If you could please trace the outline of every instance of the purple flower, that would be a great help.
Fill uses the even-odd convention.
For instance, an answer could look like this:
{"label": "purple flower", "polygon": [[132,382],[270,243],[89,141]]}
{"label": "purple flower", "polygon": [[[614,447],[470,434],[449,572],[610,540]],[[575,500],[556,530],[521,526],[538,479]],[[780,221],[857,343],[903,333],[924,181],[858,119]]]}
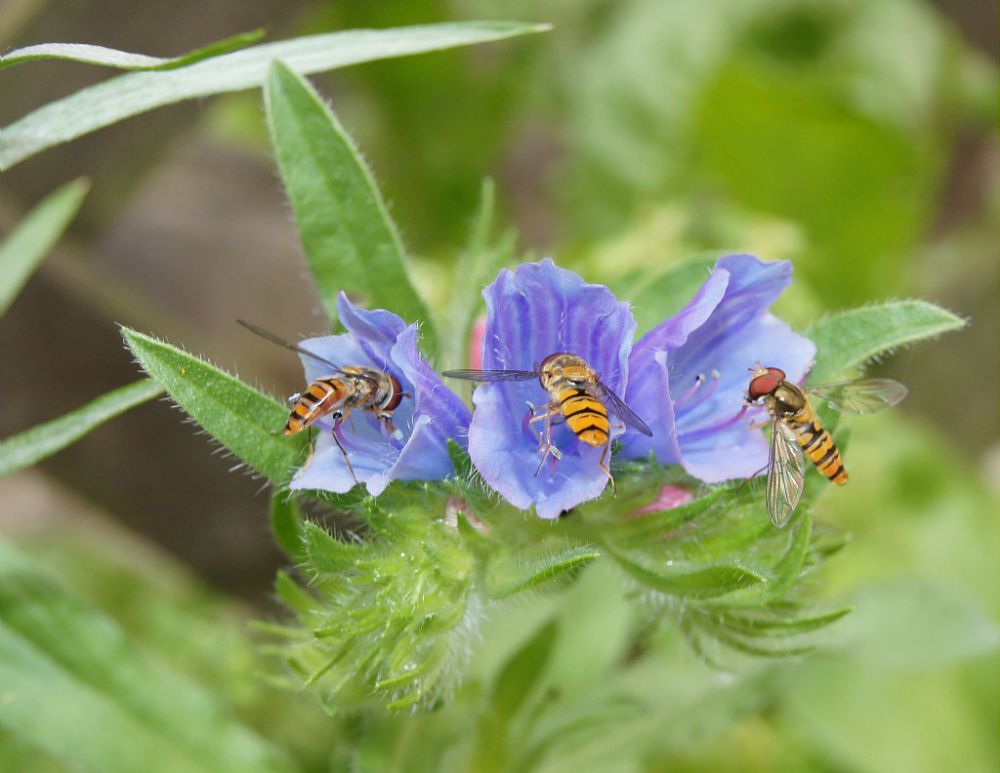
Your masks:
{"label": "purple flower", "polygon": [[[367,310],[354,306],[342,292],[338,298],[338,315],[348,333],[309,339],[300,343],[301,347],[340,366],[364,366],[378,369],[396,376],[406,394],[392,416],[398,431],[395,435],[388,432],[370,411],[353,410],[337,431],[359,482],[363,482],[371,495],[379,495],[392,480],[428,480],[444,478],[454,471],[448,452],[448,439],[463,441],[471,418],[465,405],[440,379],[420,355],[417,345],[417,325],[405,325],[401,318],[386,310]],[[332,421],[327,418],[315,422],[319,430],[313,457],[293,476],[291,489],[316,489],[342,493],[351,489],[356,483],[332,435]],[[307,356],[301,356],[308,382],[330,374],[327,366]]]}
{"label": "purple flower", "polygon": [[[483,345],[482,369],[533,370],[548,356],[562,351],[580,356],[598,373],[603,383],[618,396],[624,393],[628,369],[627,359],[636,325],[627,303],[618,301],[606,287],[586,283],[578,276],[546,260],[521,265],[514,271],[502,270],[496,280],[483,291],[488,309]],[[537,380],[480,384],[473,395],[475,410],[469,432],[469,453],[484,480],[512,504],[524,510],[534,505],[540,518],[555,518],[563,511],[601,494],[609,479],[599,466],[602,447],[592,447],[578,440],[565,424],[553,425],[552,440],[561,453],[560,460],[540,466],[538,433],[543,422],[528,424],[529,404],[542,408],[551,400]],[[625,431],[621,422],[612,416],[612,438]]]}
{"label": "purple flower", "polygon": [[643,336],[629,358],[631,376],[625,398],[654,431],[652,438],[630,431],[624,439],[622,452],[626,458],[645,458],[652,451],[659,463],[680,463],[689,474],[709,483],[750,476],[767,466],[768,446],[762,431],[750,429],[751,418],[761,419],[759,408],[748,413],[745,402],[749,371],[756,361],[783,369],[790,380],[800,382],[812,361],[815,350],[814,343],[795,333],[767,310],[791,279],[792,267],[789,261],[763,262],[751,255],[735,254],[718,259],[712,273],[686,307]]}

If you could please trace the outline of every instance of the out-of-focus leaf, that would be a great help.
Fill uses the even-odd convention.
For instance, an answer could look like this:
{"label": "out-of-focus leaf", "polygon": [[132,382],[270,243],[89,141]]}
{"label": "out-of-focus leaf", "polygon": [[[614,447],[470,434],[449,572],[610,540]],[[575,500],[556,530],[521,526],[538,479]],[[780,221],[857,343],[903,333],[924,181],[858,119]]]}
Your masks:
{"label": "out-of-focus leaf", "polygon": [[686,571],[671,571],[651,570],[631,560],[618,552],[610,552],[612,556],[622,569],[634,579],[652,589],[668,595],[698,599],[705,599],[720,596],[765,582],[766,578],[746,568],[735,566],[714,566]]}
{"label": "out-of-focus leaf", "polygon": [[489,573],[490,595],[496,599],[501,599],[540,585],[548,581],[579,569],[601,556],[601,551],[596,548],[588,546],[578,546],[535,558],[528,558],[518,555],[514,556],[504,555],[491,565]]}
{"label": "out-of-focus leaf", "polygon": [[[349,136],[314,89],[281,62],[273,62],[264,91],[268,122],[281,174],[293,207],[303,247],[323,306],[332,322],[336,320],[336,298],[340,290],[359,295],[367,306],[391,309],[409,322],[428,320],[428,311],[408,279],[403,246],[371,174]],[[433,348],[435,341],[433,331],[424,326],[424,344]]]}
{"label": "out-of-focus leaf", "polygon": [[112,391],[76,410],[57,419],[44,423],[13,437],[0,441],[0,476],[6,475],[35,463],[63,449],[110,419],[163,393],[163,387],[148,378]]}
{"label": "out-of-focus leaf", "polygon": [[32,45],[14,50],[0,57],[0,69],[31,61],[46,59],[60,59],[127,70],[163,70],[179,68],[212,57],[238,50],[261,40],[264,36],[264,29],[257,29],[221,40],[177,57],[163,58],[126,52],[92,44],[53,43]]}
{"label": "out-of-focus leaf", "polygon": [[78,210],[89,188],[89,182],[81,178],[67,184],[45,198],[0,245],[0,318],[4,314],[32,273],[51,250]]}
{"label": "out-of-focus leaf", "polygon": [[805,334],[817,344],[816,363],[809,376],[812,383],[822,383],[863,365],[873,358],[901,346],[962,328],[966,323],[962,318],[933,304],[919,300],[901,300],[856,309],[832,315],[812,325]]}
{"label": "out-of-focus leaf", "polygon": [[546,25],[497,21],[448,23],[379,30],[355,30],[304,37],[260,45],[170,71],[130,73],[88,88],[38,109],[0,131],[0,172],[46,149],[154,108],[188,99],[263,86],[268,68],[273,61],[280,60],[297,72],[305,74],[323,71],[358,63],[498,40],[548,29]]}
{"label": "out-of-focus leaf", "polygon": [[859,590],[851,600],[856,610],[837,629],[835,640],[851,653],[852,657],[879,669],[911,671],[936,667],[997,653],[1000,643],[1000,626],[993,617],[968,595],[924,579],[911,577],[894,579],[871,584]]}
{"label": "out-of-focus leaf", "polygon": [[286,483],[302,457],[304,438],[297,436],[288,439],[279,433],[287,417],[287,409],[279,403],[212,365],[168,344],[127,328],[122,328],[124,339],[146,373],[166,389],[171,398],[219,442],[246,464],[273,482]]}
{"label": "out-of-focus leaf", "polygon": [[546,668],[557,636],[558,628],[556,620],[550,620],[535,633],[504,665],[497,676],[494,684],[492,707],[494,712],[504,718],[508,719],[514,716],[525,700]]}
{"label": "out-of-focus leaf", "polygon": [[130,771],[148,769],[152,760],[160,770],[214,771],[235,768],[252,771],[293,770],[291,762],[244,726],[235,721],[226,708],[184,676],[146,658],[111,619],[76,598],[39,573],[10,549],[0,544],[0,619],[0,694],[0,725],[25,742],[41,747],[70,767],[107,771]]}

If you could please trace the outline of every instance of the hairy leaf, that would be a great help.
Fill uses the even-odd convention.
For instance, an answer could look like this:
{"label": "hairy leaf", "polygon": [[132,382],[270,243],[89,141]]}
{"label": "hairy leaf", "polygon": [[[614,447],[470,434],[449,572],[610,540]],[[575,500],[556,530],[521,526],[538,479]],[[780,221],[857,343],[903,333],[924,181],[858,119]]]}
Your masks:
{"label": "hairy leaf", "polygon": [[[332,322],[336,320],[336,298],[340,289],[359,296],[368,307],[390,308],[409,322],[428,320],[428,312],[407,277],[404,248],[371,174],[349,136],[313,88],[281,62],[272,63],[264,92],[268,122],[280,171],[294,211],[302,244],[323,306]],[[423,341],[433,347],[434,337],[425,325]]]}
{"label": "hairy leaf", "polygon": [[763,576],[743,567],[719,565],[685,571],[674,571],[652,570],[638,564],[618,552],[611,552],[612,556],[622,569],[640,583],[652,589],[668,595],[698,599],[704,599],[719,596],[749,587],[765,581]]}
{"label": "hairy leaf", "polygon": [[548,664],[558,632],[557,620],[551,620],[544,625],[519,649],[509,658],[497,676],[493,688],[492,710],[505,719],[513,717],[519,709]]}
{"label": "hairy leaf", "polygon": [[58,43],[38,44],[16,49],[0,57],[0,69],[31,61],[46,59],[60,59],[127,70],[166,70],[186,66],[201,60],[238,50],[261,40],[264,36],[264,29],[257,29],[218,41],[178,57],[164,58],[126,52],[91,44]]}
{"label": "hairy leaf", "polygon": [[82,90],[70,96],[42,107],[0,131],[0,172],[44,150],[151,109],[189,99],[263,86],[270,62],[281,60],[298,73],[314,73],[358,63],[492,41],[547,30],[545,25],[495,21],[450,23],[378,30],[354,30],[310,36],[265,44],[205,60],[176,70],[130,73]]}
{"label": "hairy leaf", "polygon": [[212,365],[168,344],[127,328],[122,328],[125,341],[147,374],[165,388],[170,396],[207,431],[238,458],[271,481],[279,483],[287,482],[295,468],[302,460],[304,440],[301,436],[286,438],[279,433],[287,416],[287,409],[279,403]]}
{"label": "hairy leaf", "polygon": [[804,334],[817,344],[816,363],[809,376],[811,383],[822,383],[840,376],[878,356],[895,348],[961,328],[967,323],[962,318],[933,304],[919,300],[902,300],[854,309],[832,315],[812,325]]}
{"label": "hairy leaf", "polygon": [[60,451],[110,419],[163,393],[163,387],[147,378],[112,391],[76,410],[57,419],[44,423],[13,437],[0,441],[0,477],[35,463]]}
{"label": "hairy leaf", "polygon": [[181,675],[146,657],[116,623],[46,578],[16,553],[0,543],[0,619],[0,695],[0,725],[17,738],[41,748],[70,767],[107,771],[147,770],[152,759],[163,770],[214,771],[233,768],[250,771],[293,770],[291,762],[247,728],[239,724],[216,698]]}
{"label": "hairy leaf", "polygon": [[272,530],[279,545],[292,560],[300,560],[304,552],[304,533],[305,524],[302,514],[294,497],[287,493],[282,492],[273,494],[269,513]]}
{"label": "hairy leaf", "polygon": [[0,246],[0,317],[4,314],[32,273],[51,250],[78,210],[89,188],[89,182],[81,178],[67,184],[45,198],[6,239]]}
{"label": "hairy leaf", "polygon": [[490,567],[490,594],[496,599],[502,599],[582,568],[603,554],[596,548],[588,546],[578,546],[535,558],[525,558],[521,556],[503,556]]}

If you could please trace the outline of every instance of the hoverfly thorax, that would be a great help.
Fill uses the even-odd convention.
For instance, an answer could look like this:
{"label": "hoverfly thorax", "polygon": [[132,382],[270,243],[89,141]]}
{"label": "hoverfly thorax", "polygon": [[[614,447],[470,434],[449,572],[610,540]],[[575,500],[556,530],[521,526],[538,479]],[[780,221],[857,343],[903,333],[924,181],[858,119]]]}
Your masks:
{"label": "hoverfly thorax", "polygon": [[565,386],[583,386],[597,383],[598,377],[594,370],[580,357],[569,353],[561,352],[550,355],[544,359],[538,369],[539,373],[539,380],[543,388],[549,391]]}

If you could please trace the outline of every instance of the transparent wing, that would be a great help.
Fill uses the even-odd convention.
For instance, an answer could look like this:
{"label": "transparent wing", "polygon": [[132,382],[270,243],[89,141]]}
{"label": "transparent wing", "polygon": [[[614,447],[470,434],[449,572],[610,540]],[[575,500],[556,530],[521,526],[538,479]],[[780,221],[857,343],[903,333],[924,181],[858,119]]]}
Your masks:
{"label": "transparent wing", "polygon": [[766,489],[766,504],[772,523],[779,529],[786,524],[799,503],[803,489],[805,469],[804,457],[792,430],[780,420],[773,420],[772,427]]}
{"label": "transparent wing", "polygon": [[375,383],[378,379],[361,373],[347,373],[339,366],[329,360],[286,340],[266,329],[239,318],[236,322],[253,333],[277,345],[291,350],[308,357],[331,368],[337,374],[363,379]]}
{"label": "transparent wing", "polygon": [[831,407],[840,412],[861,415],[874,413],[898,404],[908,393],[907,387],[900,382],[890,379],[863,379],[851,381],[833,383],[806,388],[810,397],[817,397],[826,401]]}
{"label": "transparent wing", "polygon": [[598,381],[599,393],[599,397],[606,399],[611,409],[628,425],[642,433],[651,437],[653,433],[643,420],[620,398],[613,392],[602,382]]}
{"label": "transparent wing", "polygon": [[442,376],[473,381],[484,382],[523,381],[539,377],[536,371],[511,370],[487,370],[460,369],[444,371]]}

